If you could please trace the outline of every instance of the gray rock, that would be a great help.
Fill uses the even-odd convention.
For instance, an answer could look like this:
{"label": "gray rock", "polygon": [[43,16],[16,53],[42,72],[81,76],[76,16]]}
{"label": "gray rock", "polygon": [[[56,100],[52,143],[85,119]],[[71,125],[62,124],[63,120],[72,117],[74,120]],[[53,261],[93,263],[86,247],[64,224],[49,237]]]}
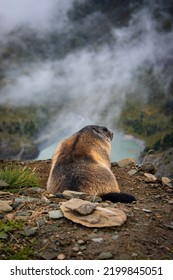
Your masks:
{"label": "gray rock", "polygon": [[85,243],[85,241],[83,240],[79,240],[76,242],[80,245],[86,244]]}
{"label": "gray rock", "polygon": [[64,217],[64,216],[61,210],[51,210],[53,211],[49,211],[48,214],[50,219],[55,219],[53,220],[59,219],[63,217]]}
{"label": "gray rock", "polygon": [[[79,200],[82,204],[82,205],[86,202],[88,204],[86,201],[82,201],[81,199],[72,199],[69,201],[63,202],[61,205],[61,209],[67,219],[72,220],[73,222],[81,224],[88,227],[93,227],[97,228],[104,227],[120,226],[126,221],[127,217],[125,213],[121,210],[110,207],[105,208],[98,206],[91,212],[87,215],[79,214],[81,212],[74,211],[74,208],[80,209],[78,204],[77,206],[75,202],[74,204],[74,200]],[[73,207],[70,207],[70,203],[71,205]],[[82,212],[83,214],[83,210],[82,208]]]}
{"label": "gray rock", "polygon": [[63,194],[58,192],[58,193],[55,194],[55,197],[58,198],[64,198],[64,195]]}
{"label": "gray rock", "polygon": [[173,222],[169,223],[171,224],[165,224],[164,226],[168,228],[169,229],[173,230]]}
{"label": "gray rock", "polygon": [[149,209],[147,209],[143,208],[142,211],[146,213],[151,213],[153,212]]}
{"label": "gray rock", "polygon": [[76,198],[72,198],[74,199],[70,199],[67,203],[66,201],[66,207],[71,210],[78,213],[79,214],[83,215],[87,215],[93,212],[97,205],[87,201]]}
{"label": "gray rock", "polygon": [[94,242],[98,242],[99,243],[103,242],[103,238],[92,238],[91,240]]}
{"label": "gray rock", "polygon": [[115,233],[112,237],[113,240],[117,240],[119,237],[118,233]]}
{"label": "gray rock", "polygon": [[62,193],[64,197],[64,198],[69,199],[73,198],[77,198],[84,199],[86,197],[86,193],[73,191],[67,190],[66,190]]}
{"label": "gray rock", "polygon": [[118,165],[118,163],[116,162],[112,162],[111,165],[113,167],[117,167]]}
{"label": "gray rock", "polygon": [[23,196],[15,198],[15,202],[13,203],[15,203],[22,202],[20,203],[25,202],[32,202],[36,201],[34,202],[38,201],[38,198],[34,198],[26,196]]}
{"label": "gray rock", "polygon": [[137,253],[132,253],[132,257],[136,258],[138,255]]}
{"label": "gray rock", "polygon": [[35,236],[37,232],[37,228],[35,227],[28,229],[24,229],[24,235],[28,237]]}
{"label": "gray rock", "polygon": [[22,204],[21,202],[14,202],[12,205],[13,210],[14,210]]}
{"label": "gray rock", "polygon": [[83,251],[87,249],[87,247],[83,245],[84,246],[80,246],[80,250]]}
{"label": "gray rock", "polygon": [[173,198],[172,200],[168,200],[168,204],[173,204]]}
{"label": "gray rock", "polygon": [[138,170],[143,172],[146,173],[155,174],[157,172],[157,168],[151,163],[145,163],[141,165]]}
{"label": "gray rock", "polygon": [[102,202],[102,201],[101,197],[95,196],[86,196],[84,199],[91,202]]}
{"label": "gray rock", "polygon": [[166,177],[162,177],[161,180],[161,181],[163,185],[163,186],[167,186],[171,188],[172,186],[170,178]]}
{"label": "gray rock", "polygon": [[45,225],[46,224],[46,220],[41,218],[37,220],[37,225],[40,227]]}
{"label": "gray rock", "polygon": [[77,252],[81,249],[77,246],[75,246],[71,249],[75,252]]}
{"label": "gray rock", "polygon": [[1,214],[11,212],[12,211],[12,207],[9,205],[8,201],[4,201],[0,200],[0,212]]}
{"label": "gray rock", "polygon": [[148,173],[144,173],[145,179],[144,177],[145,182],[150,183],[152,183],[156,181],[158,179],[152,174]]}
{"label": "gray rock", "polygon": [[113,258],[113,254],[109,252],[102,252],[98,257],[99,261],[100,260],[112,259]]}
{"label": "gray rock", "polygon": [[30,212],[24,211],[26,212],[18,212],[17,211],[16,216],[26,216],[27,217],[32,215],[32,213]]}
{"label": "gray rock", "polygon": [[67,257],[64,256],[66,255],[62,253],[58,255],[57,258],[59,260],[63,260]]}
{"label": "gray rock", "polygon": [[40,193],[44,190],[42,188],[36,187],[31,188],[37,193]]}
{"label": "gray rock", "polygon": [[57,252],[46,252],[42,254],[39,254],[39,256],[45,260],[50,260],[57,259]]}
{"label": "gray rock", "polygon": [[60,204],[58,203],[59,204],[55,203],[52,203],[51,205],[54,209],[55,210],[59,210],[60,208]]}
{"label": "gray rock", "polygon": [[138,171],[136,169],[132,169],[127,173],[131,176],[135,175]]}
{"label": "gray rock", "polygon": [[83,192],[79,192],[67,190],[62,193],[57,193],[55,196],[59,198],[62,198],[63,197],[67,199],[76,198],[82,199],[85,200],[92,202],[100,202],[103,200],[100,197],[96,196],[87,195],[87,194]]}
{"label": "gray rock", "polygon": [[135,165],[135,160],[132,158],[126,158],[128,159],[123,159],[119,161],[118,162],[118,166],[122,168],[131,167]]}

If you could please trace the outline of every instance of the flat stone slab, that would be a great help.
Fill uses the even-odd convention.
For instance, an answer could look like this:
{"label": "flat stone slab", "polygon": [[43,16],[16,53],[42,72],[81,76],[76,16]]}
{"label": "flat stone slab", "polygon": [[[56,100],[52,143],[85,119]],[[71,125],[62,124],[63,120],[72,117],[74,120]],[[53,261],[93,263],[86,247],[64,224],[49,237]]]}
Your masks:
{"label": "flat stone slab", "polygon": [[[79,212],[73,211],[73,210],[69,208],[68,201],[66,202],[62,202],[61,206],[60,207],[66,218],[76,223],[78,223],[84,226],[94,228],[110,227],[115,226],[120,226],[125,222],[127,218],[125,213],[121,210],[116,208],[111,208],[109,207],[105,208],[98,206],[89,214],[85,215],[80,214]],[[83,200],[81,200],[82,204]]]}

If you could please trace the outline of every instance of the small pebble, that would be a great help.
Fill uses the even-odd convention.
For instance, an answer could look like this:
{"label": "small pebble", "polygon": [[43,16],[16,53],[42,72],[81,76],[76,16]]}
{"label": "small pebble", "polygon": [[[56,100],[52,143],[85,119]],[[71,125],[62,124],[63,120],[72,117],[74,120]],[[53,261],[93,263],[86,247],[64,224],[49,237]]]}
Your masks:
{"label": "small pebble", "polygon": [[103,242],[103,238],[92,238],[91,240],[94,242],[98,242],[99,243]]}
{"label": "small pebble", "polygon": [[32,215],[32,213],[30,212],[18,212],[17,211],[16,216],[27,216],[27,217]]}
{"label": "small pebble", "polygon": [[19,200],[18,202],[14,202],[12,205],[13,210],[14,210],[21,205],[21,202]]}
{"label": "small pebble", "polygon": [[138,255],[137,253],[132,253],[132,257],[136,258]]}
{"label": "small pebble", "polygon": [[76,242],[80,245],[86,244],[85,243],[85,241],[83,240],[79,240]]}
{"label": "small pebble", "polygon": [[112,259],[113,257],[112,253],[108,252],[102,252],[98,257],[99,261],[100,260]]}
{"label": "small pebble", "polygon": [[131,176],[135,175],[138,171],[136,169],[132,169],[127,173]]}
{"label": "small pebble", "polygon": [[87,247],[85,246],[80,246],[80,250],[82,251],[86,250]]}
{"label": "small pebble", "polygon": [[144,209],[143,207],[142,211],[146,213],[152,213],[152,211],[148,209]]}
{"label": "small pebble", "polygon": [[171,224],[165,224],[164,226],[168,228],[169,229],[173,230],[173,222],[169,223]]}
{"label": "small pebble", "polygon": [[78,252],[79,251],[79,247],[77,246],[76,246],[71,249],[75,252]]}
{"label": "small pebble", "polygon": [[59,260],[64,260],[65,259],[65,255],[62,253],[58,255],[57,258]]}
{"label": "small pebble", "polygon": [[118,234],[114,234],[112,237],[113,240],[117,240],[119,237],[119,235]]}
{"label": "small pebble", "polygon": [[25,236],[30,237],[30,236],[34,236],[37,232],[37,228],[34,227],[29,229],[24,229],[24,232]]}
{"label": "small pebble", "polygon": [[37,225],[40,227],[46,224],[46,220],[41,218],[37,220]]}
{"label": "small pebble", "polygon": [[49,211],[48,214],[50,219],[59,219],[63,217],[64,217],[64,216],[61,210],[51,210],[53,211]]}
{"label": "small pebble", "polygon": [[168,203],[169,204],[173,204],[173,200],[169,200]]}
{"label": "small pebble", "polygon": [[58,192],[58,193],[55,194],[55,197],[58,198],[64,198],[63,194]]}
{"label": "small pebble", "polygon": [[42,239],[42,241],[43,245],[47,244],[49,241],[49,239]]}

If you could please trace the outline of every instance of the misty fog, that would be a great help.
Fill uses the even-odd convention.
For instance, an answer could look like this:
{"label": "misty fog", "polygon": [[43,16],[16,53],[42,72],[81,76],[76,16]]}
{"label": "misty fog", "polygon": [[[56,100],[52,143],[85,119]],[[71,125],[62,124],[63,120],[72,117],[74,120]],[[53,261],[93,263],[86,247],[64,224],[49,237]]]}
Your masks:
{"label": "misty fog", "polygon": [[[114,129],[123,105],[126,98],[132,94],[145,102],[150,94],[152,89],[149,82],[146,82],[145,73],[151,71],[159,89],[167,96],[172,79],[173,28],[162,28],[165,22],[173,22],[166,10],[159,9],[159,16],[155,16],[159,1],[152,5],[149,1],[136,1],[140,4],[129,10],[127,19],[120,23],[116,23],[116,15],[111,19],[100,9],[87,13],[83,18],[78,20],[74,19],[75,3],[83,3],[87,1],[55,0],[51,1],[41,0],[34,1],[28,0],[1,0],[0,17],[1,28],[0,35],[1,49],[5,50],[13,43],[25,51],[25,57],[20,60],[20,54],[16,57],[9,57],[4,61],[5,77],[8,82],[0,88],[0,104],[8,103],[14,106],[33,104],[47,104],[50,108],[57,105],[57,110],[51,129],[61,130],[68,129],[70,133],[87,124],[102,124]],[[31,41],[27,46],[27,34],[33,34],[35,38],[44,43],[37,46],[38,55],[30,52],[33,46]],[[56,33],[56,44],[50,44],[49,39]],[[43,56],[39,55],[39,47]]]}

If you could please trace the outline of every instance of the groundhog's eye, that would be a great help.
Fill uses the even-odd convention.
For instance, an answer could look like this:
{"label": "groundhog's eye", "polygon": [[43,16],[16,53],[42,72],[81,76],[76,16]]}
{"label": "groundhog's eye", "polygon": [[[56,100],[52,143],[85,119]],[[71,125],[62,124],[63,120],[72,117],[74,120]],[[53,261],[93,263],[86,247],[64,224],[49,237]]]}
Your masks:
{"label": "groundhog's eye", "polygon": [[108,131],[108,129],[104,127],[102,128],[103,132],[107,133]]}

